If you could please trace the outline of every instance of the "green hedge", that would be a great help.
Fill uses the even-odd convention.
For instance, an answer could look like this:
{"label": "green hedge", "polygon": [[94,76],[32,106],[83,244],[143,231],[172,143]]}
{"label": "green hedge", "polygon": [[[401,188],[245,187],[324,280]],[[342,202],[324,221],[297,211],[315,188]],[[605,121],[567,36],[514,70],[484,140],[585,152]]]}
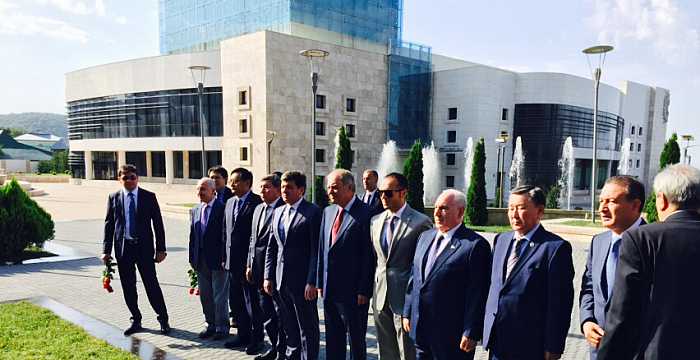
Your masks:
{"label": "green hedge", "polygon": [[23,250],[31,245],[41,247],[46,240],[54,239],[54,224],[50,215],[44,210],[22,189],[17,181],[14,179],[0,188],[0,262],[14,262],[18,261]]}

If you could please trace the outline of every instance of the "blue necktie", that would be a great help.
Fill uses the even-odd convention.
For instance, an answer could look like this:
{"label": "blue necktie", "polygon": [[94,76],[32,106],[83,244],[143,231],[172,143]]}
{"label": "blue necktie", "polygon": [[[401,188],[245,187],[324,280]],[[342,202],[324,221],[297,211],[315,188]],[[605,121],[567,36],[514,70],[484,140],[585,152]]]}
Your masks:
{"label": "blue necktie", "polygon": [[617,264],[619,257],[619,248],[622,240],[619,239],[611,245],[610,253],[607,259],[606,266],[606,275],[608,295],[608,300],[612,297],[615,274]]}
{"label": "blue necktie", "polygon": [[388,238],[386,230],[385,229],[382,233],[381,240],[382,240],[381,244],[383,252],[384,252],[385,256],[388,256],[389,248],[390,247],[389,242],[393,240],[393,236],[395,229],[396,222],[399,218],[396,216],[392,216],[390,221],[389,224],[389,233],[391,238]]}
{"label": "blue necktie", "polygon": [[137,238],[136,233],[136,208],[133,191],[128,193],[129,202],[128,211],[129,223],[129,227],[128,231],[131,238],[136,239]]}

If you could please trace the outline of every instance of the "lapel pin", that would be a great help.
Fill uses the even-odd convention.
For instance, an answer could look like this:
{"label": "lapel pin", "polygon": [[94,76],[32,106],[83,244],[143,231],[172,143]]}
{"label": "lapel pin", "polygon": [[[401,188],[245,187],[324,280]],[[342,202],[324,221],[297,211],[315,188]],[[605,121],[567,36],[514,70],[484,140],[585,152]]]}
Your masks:
{"label": "lapel pin", "polygon": [[455,249],[457,247],[455,245],[451,245],[451,249]]}
{"label": "lapel pin", "polygon": [[533,247],[534,245],[534,243],[530,242],[529,245],[529,247]]}

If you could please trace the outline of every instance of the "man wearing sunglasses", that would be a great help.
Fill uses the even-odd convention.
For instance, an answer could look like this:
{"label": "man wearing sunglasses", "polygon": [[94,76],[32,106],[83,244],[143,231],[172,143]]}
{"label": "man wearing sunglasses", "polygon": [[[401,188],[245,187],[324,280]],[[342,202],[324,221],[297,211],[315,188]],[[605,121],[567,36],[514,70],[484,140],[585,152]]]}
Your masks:
{"label": "man wearing sunglasses", "polygon": [[[156,274],[155,264],[163,261],[166,257],[165,235],[163,221],[155,194],[144,189],[139,188],[137,170],[134,165],[127,164],[119,167],[118,178],[122,189],[109,195],[104,231],[103,249],[101,258],[105,263],[111,259],[112,248],[114,248],[120,278],[126,304],[131,314],[132,325],[123,332],[127,336],[142,330],[141,322],[142,317],[138,307],[136,280],[136,268],[137,266],[149,301],[158,316],[161,334],[169,333],[168,315],[163,296]],[[154,246],[154,229],[155,231],[155,249]]]}
{"label": "man wearing sunglasses", "polygon": [[408,181],[404,175],[397,173],[390,173],[383,180],[378,192],[383,206],[386,210],[372,218],[370,232],[377,259],[377,265],[374,286],[373,314],[377,331],[377,335],[380,357],[388,359],[415,359],[415,349],[412,341],[402,328],[401,317],[404,305],[407,284],[411,274],[411,267],[419,235],[433,226],[429,217],[411,208],[406,202]]}

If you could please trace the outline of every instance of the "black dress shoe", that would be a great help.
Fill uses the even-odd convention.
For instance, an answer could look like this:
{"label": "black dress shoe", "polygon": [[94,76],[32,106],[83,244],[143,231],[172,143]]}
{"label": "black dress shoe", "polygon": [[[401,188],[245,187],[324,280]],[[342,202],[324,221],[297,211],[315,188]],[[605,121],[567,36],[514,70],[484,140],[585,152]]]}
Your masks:
{"label": "black dress shoe", "polygon": [[264,340],[259,342],[252,343],[246,347],[246,354],[249,355],[255,355],[259,353],[264,349],[265,345]]}
{"label": "black dress shoe", "polygon": [[142,331],[143,329],[139,320],[139,322],[134,321],[129,328],[125,329],[126,330],[122,333],[126,336],[128,336],[138,332]]}
{"label": "black dress shoe", "polygon": [[243,348],[248,346],[250,342],[250,341],[242,339],[237,335],[235,336],[234,336],[232,340],[228,341],[224,344],[225,347],[231,349]]}
{"label": "black dress shoe", "polygon": [[[276,349],[272,348],[266,352],[262,354],[255,357],[254,360],[275,360],[278,358]],[[284,358],[279,358],[282,359]]]}
{"label": "black dress shoe", "polygon": [[164,335],[170,334],[171,328],[167,320],[165,321],[160,321],[160,333]]}
{"label": "black dress shoe", "polygon": [[198,338],[203,339],[205,339],[211,337],[215,334],[215,330],[205,329],[198,334]]}
{"label": "black dress shoe", "polygon": [[212,339],[216,341],[225,339],[228,337],[228,333],[220,332],[216,332],[213,337]]}

